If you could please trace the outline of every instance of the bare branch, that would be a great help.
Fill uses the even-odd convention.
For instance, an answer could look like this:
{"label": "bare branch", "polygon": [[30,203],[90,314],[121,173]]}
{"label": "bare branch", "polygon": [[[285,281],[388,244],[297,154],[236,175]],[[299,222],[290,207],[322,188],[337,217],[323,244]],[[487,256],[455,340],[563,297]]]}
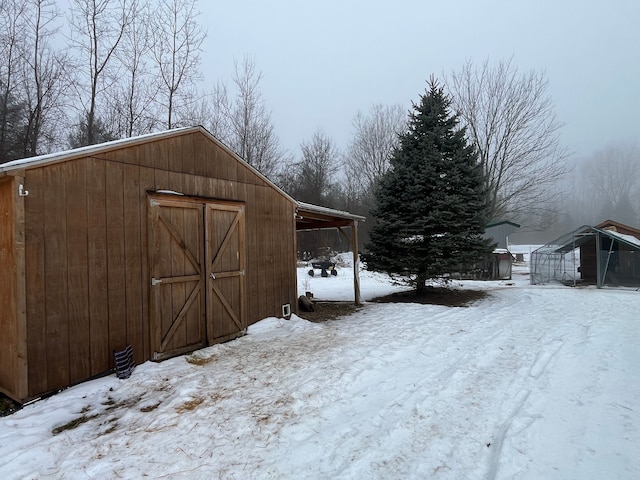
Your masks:
{"label": "bare branch", "polygon": [[211,122],[211,129],[213,133],[226,143],[245,160],[269,178],[274,178],[287,155],[286,151],[282,149],[274,128],[270,113],[267,109],[262,98],[259,86],[263,74],[256,70],[255,62],[249,57],[245,57],[240,63],[236,62],[233,78],[235,89],[235,95],[230,98],[226,86],[220,83],[215,87],[212,99],[213,104]]}
{"label": "bare branch", "polygon": [[406,113],[400,105],[386,106],[376,104],[371,107],[369,114],[365,116],[362,112],[358,112],[353,121],[354,135],[350,143],[345,163],[347,177],[353,182],[352,189],[356,190],[359,195],[369,195],[373,190],[374,186],[382,175],[386,172],[389,166],[389,158],[398,144],[398,136],[406,127]]}
{"label": "bare branch", "polygon": [[569,153],[559,145],[560,124],[555,115],[553,103],[547,95],[548,81],[543,73],[534,72],[520,73],[510,60],[491,66],[487,60],[479,68],[469,62],[460,71],[452,73],[447,82],[454,106],[457,111],[470,139],[475,146],[486,175],[486,187],[493,220],[507,215],[515,219],[532,218],[543,219],[558,210],[560,193],[556,188],[557,183],[568,171],[565,161]]}
{"label": "bare branch", "polygon": [[199,14],[196,9],[196,0],[160,0],[152,16],[153,34],[152,54],[161,86],[161,104],[166,113],[166,128],[173,128],[179,121],[179,109],[189,111],[194,105],[186,103],[193,97],[191,88],[200,77],[198,70],[200,59],[201,46],[206,34],[195,20]]}
{"label": "bare branch", "polygon": [[86,123],[86,141],[90,144],[100,141],[95,130],[98,97],[106,90],[110,89],[118,77],[117,72],[117,64],[113,61],[124,37],[132,22],[137,8],[137,0],[73,0],[70,22],[72,32],[71,43],[82,55],[81,62],[85,62],[85,75],[79,79],[80,87],[78,91],[83,105],[82,122]]}

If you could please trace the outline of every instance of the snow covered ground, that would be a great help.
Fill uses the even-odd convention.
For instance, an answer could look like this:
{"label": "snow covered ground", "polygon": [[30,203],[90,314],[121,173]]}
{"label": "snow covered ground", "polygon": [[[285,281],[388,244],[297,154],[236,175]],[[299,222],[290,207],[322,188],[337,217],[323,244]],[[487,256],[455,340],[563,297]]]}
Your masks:
{"label": "snow covered ground", "polygon": [[[246,337],[165,362],[139,365],[129,380],[119,380],[112,376],[88,382],[28,406],[13,415],[0,419],[0,472],[3,479],[122,479],[154,478],[193,479],[640,479],[640,291],[529,285],[526,268],[516,266],[513,282],[465,282],[459,287],[488,289],[490,297],[465,308],[412,304],[367,304],[353,315],[324,323],[268,318],[251,327]],[[337,277],[307,279],[306,268],[299,271],[300,291],[310,288],[317,297],[352,298],[350,268],[342,268]],[[365,300],[396,290],[382,276],[363,273],[362,290]],[[74,429],[67,423],[80,419]]]}

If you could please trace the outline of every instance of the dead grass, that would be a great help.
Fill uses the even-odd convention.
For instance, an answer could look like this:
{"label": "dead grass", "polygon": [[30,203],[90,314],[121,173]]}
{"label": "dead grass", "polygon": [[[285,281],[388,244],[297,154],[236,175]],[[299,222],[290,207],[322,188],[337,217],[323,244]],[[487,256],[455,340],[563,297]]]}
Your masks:
{"label": "dead grass", "polygon": [[156,409],[160,406],[161,402],[159,402],[152,405],[144,406],[146,407],[141,407],[140,410],[141,412],[146,413],[150,412]]}
{"label": "dead grass", "polygon": [[204,402],[204,398],[200,397],[196,397],[192,399],[185,402],[181,405],[176,408],[176,411],[181,414],[182,413],[186,413],[184,412],[195,410],[198,406]]}
{"label": "dead grass", "polygon": [[195,355],[190,355],[185,357],[187,362],[194,365],[202,366],[211,363],[217,359],[213,355],[209,357],[203,357]]}
{"label": "dead grass", "polygon": [[52,432],[53,435],[56,435],[64,431],[74,429],[82,424],[87,422],[97,417],[97,415],[88,416],[83,415],[62,425],[53,429]]}

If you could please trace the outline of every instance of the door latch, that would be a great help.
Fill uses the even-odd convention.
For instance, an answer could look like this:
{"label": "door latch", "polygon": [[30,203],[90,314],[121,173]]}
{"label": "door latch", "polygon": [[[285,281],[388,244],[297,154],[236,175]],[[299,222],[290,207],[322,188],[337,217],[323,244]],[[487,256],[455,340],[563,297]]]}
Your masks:
{"label": "door latch", "polygon": [[162,283],[162,279],[159,279],[154,277],[154,278],[151,279],[151,285],[154,286],[158,285]]}
{"label": "door latch", "polygon": [[209,276],[210,276],[210,278],[215,280],[215,278],[216,278],[214,273],[212,271]]}

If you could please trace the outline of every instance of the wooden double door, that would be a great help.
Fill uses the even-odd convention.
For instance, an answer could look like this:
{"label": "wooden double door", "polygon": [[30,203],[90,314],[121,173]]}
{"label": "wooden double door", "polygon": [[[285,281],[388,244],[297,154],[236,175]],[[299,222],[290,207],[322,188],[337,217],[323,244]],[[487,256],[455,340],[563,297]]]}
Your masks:
{"label": "wooden double door", "polygon": [[245,259],[245,211],[244,204],[232,202],[223,202],[184,198],[177,196],[150,196],[149,201],[149,257],[151,277],[150,296],[150,321],[153,356],[156,360],[185,353],[212,344],[228,340],[241,335],[246,331]]}

